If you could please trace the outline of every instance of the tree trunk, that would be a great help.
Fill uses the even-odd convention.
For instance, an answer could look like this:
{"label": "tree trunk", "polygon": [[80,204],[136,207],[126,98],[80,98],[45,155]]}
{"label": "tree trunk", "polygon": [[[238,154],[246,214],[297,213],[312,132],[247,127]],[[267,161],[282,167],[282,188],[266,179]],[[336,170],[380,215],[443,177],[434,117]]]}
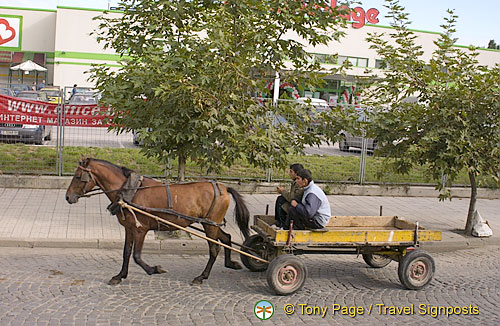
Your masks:
{"label": "tree trunk", "polygon": [[465,234],[467,235],[471,235],[472,233],[472,226],[473,228],[472,221],[473,215],[476,209],[477,193],[477,186],[474,173],[470,172],[469,171],[469,175],[471,186],[471,196],[470,201],[467,218],[465,229]]}
{"label": "tree trunk", "polygon": [[178,159],[178,181],[181,182],[185,181],[185,169],[186,161],[185,157],[181,154],[179,154]]}

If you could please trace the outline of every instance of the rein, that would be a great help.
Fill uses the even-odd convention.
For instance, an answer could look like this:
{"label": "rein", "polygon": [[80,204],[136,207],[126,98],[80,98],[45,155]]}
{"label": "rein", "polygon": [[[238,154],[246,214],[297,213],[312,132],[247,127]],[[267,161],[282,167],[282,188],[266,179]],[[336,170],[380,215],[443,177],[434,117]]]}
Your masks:
{"label": "rein", "polygon": [[[77,196],[80,198],[85,197],[87,198],[96,195],[122,191],[129,190],[138,190],[159,187],[163,187],[168,186],[168,183],[162,183],[157,185],[136,187],[134,188],[128,188],[122,187],[118,189],[114,189],[105,191],[98,183],[93,174],[91,169],[79,165],[78,168],[82,170],[81,181],[88,182],[91,178],[98,188],[91,190],[85,194]],[[158,208],[149,208],[137,204],[131,203],[129,204],[139,209],[152,212],[163,213],[176,216],[193,222],[197,222],[203,224],[207,224],[220,227],[225,225],[225,223],[221,224],[210,220],[206,218],[199,218],[186,215],[176,211],[171,208],[164,209]],[[212,210],[215,205],[215,202],[217,198],[217,191],[214,186],[215,197],[209,210],[208,216]],[[140,225],[140,224],[132,211],[132,213],[136,219],[136,223]],[[169,191],[167,188],[167,195],[170,196]],[[169,205],[171,201],[169,198]]]}
{"label": "rein", "polygon": [[99,192],[100,188],[96,188],[90,191],[83,195],[79,195],[78,198],[86,197],[90,197],[95,195],[104,194],[120,191],[125,190],[138,190],[150,188],[160,187],[164,187],[166,185],[163,183],[159,185],[148,186],[144,186],[133,188],[122,188],[105,191],[101,189]]}

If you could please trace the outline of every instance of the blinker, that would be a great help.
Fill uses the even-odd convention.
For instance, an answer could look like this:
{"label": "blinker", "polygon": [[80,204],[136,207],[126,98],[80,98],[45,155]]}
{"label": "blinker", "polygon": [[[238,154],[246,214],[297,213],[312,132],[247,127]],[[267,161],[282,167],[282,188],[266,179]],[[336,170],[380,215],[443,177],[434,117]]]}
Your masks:
{"label": "blinker", "polygon": [[88,182],[90,180],[89,175],[89,173],[87,172],[82,172],[81,177],[81,181],[84,182]]}

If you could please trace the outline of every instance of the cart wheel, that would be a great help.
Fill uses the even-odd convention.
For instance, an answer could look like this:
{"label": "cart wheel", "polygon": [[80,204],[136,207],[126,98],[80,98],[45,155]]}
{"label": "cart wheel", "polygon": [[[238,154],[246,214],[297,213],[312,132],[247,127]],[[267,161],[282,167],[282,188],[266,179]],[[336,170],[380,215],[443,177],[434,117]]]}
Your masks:
{"label": "cart wheel", "polygon": [[[258,234],[254,234],[248,238],[244,241],[242,251],[255,255],[267,260],[269,259],[269,246],[271,245],[264,241],[263,237]],[[244,255],[240,254],[240,258],[245,267],[247,267],[250,271],[254,272],[258,272],[265,271],[268,267],[269,264],[261,262]],[[253,249],[252,251],[244,247],[246,247]]]}
{"label": "cart wheel", "polygon": [[364,261],[370,266],[374,268],[382,268],[388,265],[392,260],[388,257],[383,255],[373,254],[363,254],[362,256]]}
{"label": "cart wheel", "polygon": [[435,270],[435,264],[433,258],[428,253],[423,250],[416,250],[408,252],[400,261],[398,268],[398,275],[401,282],[407,289],[418,290],[422,288],[432,280]]}
{"label": "cart wheel", "polygon": [[289,295],[301,289],[307,276],[307,269],[301,260],[294,256],[289,254],[281,255],[270,262],[267,272],[267,282],[270,288],[278,295]]}

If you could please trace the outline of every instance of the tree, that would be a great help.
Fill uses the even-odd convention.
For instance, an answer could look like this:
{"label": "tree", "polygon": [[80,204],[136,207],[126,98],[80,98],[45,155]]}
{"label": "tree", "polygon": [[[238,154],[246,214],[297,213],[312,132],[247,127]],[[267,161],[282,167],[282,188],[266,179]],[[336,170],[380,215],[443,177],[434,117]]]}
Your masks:
{"label": "tree", "polygon": [[[255,91],[266,90],[265,84],[274,80],[275,72],[280,72],[281,80],[313,88],[321,83],[320,65],[304,49],[304,45],[289,36],[295,34],[314,46],[337,40],[344,34],[339,28],[345,26],[345,20],[339,17],[340,10],[325,7],[326,3],[320,0],[299,1],[263,0],[220,1],[216,0],[143,0],[139,1],[126,1],[122,4],[123,14],[118,17],[102,14],[99,30],[95,32],[98,41],[127,57],[118,70],[100,66],[92,68],[92,76],[102,94],[102,102],[113,107],[112,129],[120,131],[149,130],[141,134],[146,155],[160,160],[179,159],[179,179],[183,180],[186,160],[190,160],[211,172],[232,164],[236,159],[244,159],[257,166],[266,167],[284,167],[288,154],[301,152],[306,144],[318,144],[322,136],[317,132],[307,132],[312,117],[303,106],[289,105],[272,106],[269,102],[258,103]],[[338,118],[340,110],[324,115],[327,139],[332,137],[343,127]],[[275,117],[287,117],[278,124]]]}
{"label": "tree", "polygon": [[486,48],[491,49],[498,49],[496,50],[500,49],[500,45],[497,45],[495,41],[494,40],[490,40],[488,44],[488,47]]}
{"label": "tree", "polygon": [[[470,234],[472,227],[471,219],[475,210],[479,175],[492,176],[498,183],[500,163],[500,105],[499,99],[500,68],[498,64],[492,68],[480,65],[476,59],[477,51],[472,47],[466,51],[454,46],[455,23],[457,18],[452,11],[448,11],[449,15],[442,26],[443,32],[438,40],[434,42],[436,47],[430,60],[426,62],[422,59],[423,51],[417,43],[415,34],[408,30],[407,14],[397,0],[386,1],[395,30],[390,36],[390,40],[384,40],[380,34],[371,34],[368,39],[372,46],[387,64],[384,76],[380,76],[370,97],[377,99],[376,103],[381,107],[372,118],[373,133],[377,135],[382,152],[397,172],[404,173],[416,165],[424,166],[429,176],[438,181],[436,188],[441,191],[440,199],[451,198],[448,187],[462,170],[466,170],[469,176],[471,188],[471,195],[465,230],[466,234]],[[414,95],[414,101],[407,100]]]}

